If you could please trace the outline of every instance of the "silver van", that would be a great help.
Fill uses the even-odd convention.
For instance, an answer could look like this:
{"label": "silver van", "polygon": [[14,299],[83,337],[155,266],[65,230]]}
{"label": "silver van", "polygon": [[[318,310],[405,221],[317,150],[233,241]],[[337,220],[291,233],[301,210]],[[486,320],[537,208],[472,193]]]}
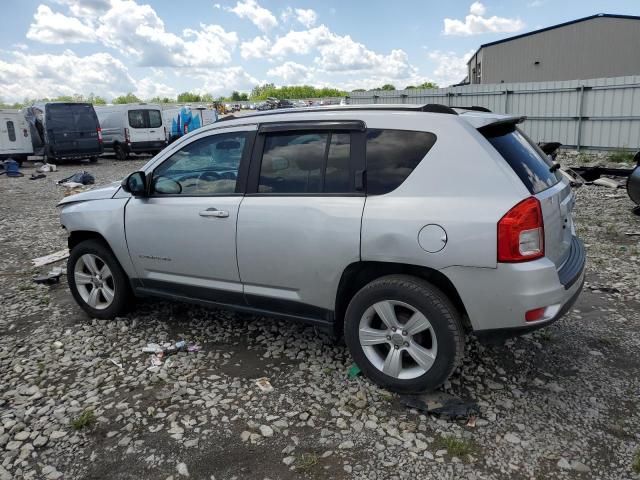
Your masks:
{"label": "silver van", "polygon": [[141,104],[132,104],[101,106],[95,107],[101,127],[105,151],[112,151],[119,160],[126,160],[131,153],[146,153],[155,155],[167,145],[167,130],[164,124],[161,107],[157,105],[140,103]]}

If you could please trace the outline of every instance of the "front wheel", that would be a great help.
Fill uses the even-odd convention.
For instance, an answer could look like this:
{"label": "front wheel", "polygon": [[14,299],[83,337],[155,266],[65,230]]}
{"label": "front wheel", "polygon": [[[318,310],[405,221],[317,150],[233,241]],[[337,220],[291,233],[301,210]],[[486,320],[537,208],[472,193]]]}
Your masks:
{"label": "front wheel", "polygon": [[448,298],[436,287],[422,279],[405,275],[391,275],[376,280],[363,287],[351,300],[345,315],[345,341],[354,359],[365,375],[375,383],[389,390],[401,393],[416,393],[435,389],[442,385],[461,361],[464,351],[464,335],[459,314]]}
{"label": "front wheel", "polygon": [[106,319],[111,319],[125,312],[131,301],[131,292],[127,277],[113,253],[102,242],[95,240],[87,240],[78,244],[72,250],[67,265],[67,275],[69,287],[76,302],[90,315],[95,318]]}
{"label": "front wheel", "polygon": [[127,159],[128,158],[128,154],[126,150],[122,145],[118,143],[118,144],[114,145],[114,151],[115,155],[118,160],[123,161]]}

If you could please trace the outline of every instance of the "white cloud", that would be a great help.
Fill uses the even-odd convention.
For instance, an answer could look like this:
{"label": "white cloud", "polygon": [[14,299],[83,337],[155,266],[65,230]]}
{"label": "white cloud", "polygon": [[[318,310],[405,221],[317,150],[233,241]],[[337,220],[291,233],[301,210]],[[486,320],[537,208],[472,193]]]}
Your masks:
{"label": "white cloud", "polygon": [[469,11],[471,14],[481,16],[485,14],[486,12],[486,8],[481,2],[477,1],[470,6]]}
{"label": "white cloud", "polygon": [[29,39],[45,43],[56,44],[70,43],[91,42],[95,40],[95,31],[91,26],[84,23],[79,19],[74,17],[69,17],[63,14],[57,12],[53,12],[50,7],[43,5],[39,5],[34,16],[34,20],[31,24],[26,35]]}
{"label": "white cloud", "polygon": [[453,52],[447,52],[436,50],[428,54],[429,59],[436,63],[436,67],[433,72],[435,77],[435,81],[439,86],[444,87],[461,82],[467,75],[467,62],[475,52],[473,49],[460,56]]}
{"label": "white cloud", "polygon": [[470,11],[463,21],[456,19],[444,18],[444,35],[459,35],[466,36],[485,33],[512,33],[521,30],[526,25],[520,19],[499,17],[498,16],[486,17],[482,16],[487,12],[485,6],[481,3],[476,1],[470,7]]}
{"label": "white cloud", "polygon": [[297,21],[299,22],[307,28],[311,28],[316,23],[317,19],[317,13],[312,9],[295,9],[296,17]]}
{"label": "white cloud", "polygon": [[138,5],[134,0],[112,0],[111,9],[100,18],[97,35],[101,42],[110,47],[120,50],[126,54],[135,58],[140,66],[165,66],[188,67],[220,66],[231,61],[231,53],[239,42],[236,32],[226,32],[221,26],[200,24],[200,29],[185,29],[180,36],[165,30],[164,23],[150,5]]}
{"label": "white cloud", "polygon": [[271,55],[278,57],[284,57],[291,54],[307,54],[319,45],[328,42],[333,35],[325,25],[322,25],[308,30],[300,31],[290,31],[285,35],[276,39],[271,50]]}
{"label": "white cloud", "polygon": [[267,75],[271,77],[278,77],[283,79],[284,83],[289,84],[297,84],[309,82],[311,78],[312,69],[304,65],[292,61],[288,61],[283,64],[273,68],[267,71]]}
{"label": "white cloud", "polygon": [[246,18],[262,31],[266,31],[276,26],[277,24],[277,19],[269,10],[261,6],[254,0],[239,0],[234,8],[226,8],[241,18]]}
{"label": "white cloud", "polygon": [[534,8],[540,7],[545,4],[545,1],[543,0],[533,0],[527,4],[527,7]]}
{"label": "white cloud", "polygon": [[59,55],[47,54],[33,55],[15,52],[12,61],[0,61],[0,98],[16,101],[26,97],[33,98],[54,97],[62,95],[85,94],[92,92],[98,95],[110,98],[135,89],[136,83],[122,62],[107,53],[98,53],[81,57],[68,49]]}
{"label": "white cloud", "polygon": [[148,77],[136,82],[136,89],[134,93],[138,98],[145,99],[150,99],[156,97],[164,98],[165,97],[171,98],[176,96],[177,94],[176,90],[172,87],[160,82],[155,79]]}
{"label": "white cloud", "polygon": [[193,90],[199,93],[210,93],[216,96],[229,94],[232,90],[243,91],[249,91],[255,86],[264,82],[257,79],[248,73],[240,66],[227,67],[223,70],[201,69],[194,72],[194,77],[199,80],[200,87]]}
{"label": "white cloud", "polygon": [[110,0],[54,0],[59,4],[67,6],[72,14],[77,17],[86,17],[87,21],[95,18],[109,10],[111,4]]}
{"label": "white cloud", "polygon": [[248,59],[257,58],[255,59],[264,58],[268,54],[271,47],[271,41],[265,36],[258,36],[253,39],[249,41],[243,42],[240,46],[240,54],[243,59]]}

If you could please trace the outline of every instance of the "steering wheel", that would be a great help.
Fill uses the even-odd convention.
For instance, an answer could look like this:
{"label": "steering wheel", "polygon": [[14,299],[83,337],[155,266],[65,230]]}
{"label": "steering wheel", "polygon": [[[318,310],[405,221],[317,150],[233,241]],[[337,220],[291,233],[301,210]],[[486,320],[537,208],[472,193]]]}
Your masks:
{"label": "steering wheel", "polygon": [[203,171],[203,172],[199,174],[196,180],[195,185],[196,190],[200,190],[202,186],[200,181],[204,182],[206,181],[217,180],[221,178],[220,174],[216,172],[212,171]]}

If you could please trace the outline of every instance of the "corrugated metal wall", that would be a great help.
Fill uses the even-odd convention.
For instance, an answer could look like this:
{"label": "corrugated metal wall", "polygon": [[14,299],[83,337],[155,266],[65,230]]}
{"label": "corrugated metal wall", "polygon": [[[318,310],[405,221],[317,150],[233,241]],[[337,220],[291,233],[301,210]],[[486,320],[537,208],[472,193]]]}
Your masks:
{"label": "corrugated metal wall", "polygon": [[384,91],[352,92],[347,100],[351,104],[379,103],[384,104],[416,104],[437,103],[452,106],[484,106],[495,112],[523,115],[527,116],[527,120],[522,126],[534,141],[557,141],[570,148],[587,148],[599,150],[618,149],[640,150],[640,75],[633,76],[580,80],[548,82],[485,84],[426,90]]}

